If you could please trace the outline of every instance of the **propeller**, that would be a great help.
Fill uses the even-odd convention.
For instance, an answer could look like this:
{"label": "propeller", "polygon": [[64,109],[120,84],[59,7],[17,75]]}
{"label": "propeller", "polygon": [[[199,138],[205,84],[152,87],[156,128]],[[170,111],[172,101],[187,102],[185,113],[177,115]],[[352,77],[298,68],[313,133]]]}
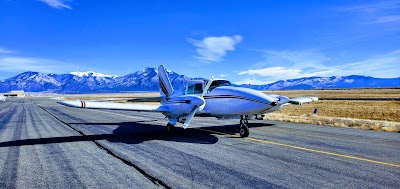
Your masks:
{"label": "propeller", "polygon": [[194,115],[199,107],[198,105],[195,105],[187,117],[184,124],[183,128],[186,129],[189,125],[189,124],[194,116]]}
{"label": "propeller", "polygon": [[189,125],[195,114],[199,108],[201,106],[206,103],[205,102],[204,95],[206,94],[208,89],[209,89],[214,78],[212,76],[209,81],[205,87],[201,96],[200,97],[201,101],[202,99],[202,103],[198,102],[199,103],[192,103],[195,104],[192,109],[188,116],[187,117],[184,124],[183,128],[186,129]]}

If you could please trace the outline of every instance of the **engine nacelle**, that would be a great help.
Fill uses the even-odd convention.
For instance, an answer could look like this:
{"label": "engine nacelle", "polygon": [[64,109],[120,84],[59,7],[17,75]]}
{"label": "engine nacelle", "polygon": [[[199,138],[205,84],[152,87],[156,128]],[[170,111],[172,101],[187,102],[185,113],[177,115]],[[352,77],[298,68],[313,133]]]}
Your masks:
{"label": "engine nacelle", "polygon": [[205,105],[205,101],[202,97],[196,96],[195,95],[191,96],[187,95],[188,96],[184,96],[174,97],[170,98],[166,103],[167,104],[172,108],[174,109],[174,114],[175,116],[186,115],[190,113],[195,106],[199,106],[198,111],[199,112],[203,110]]}

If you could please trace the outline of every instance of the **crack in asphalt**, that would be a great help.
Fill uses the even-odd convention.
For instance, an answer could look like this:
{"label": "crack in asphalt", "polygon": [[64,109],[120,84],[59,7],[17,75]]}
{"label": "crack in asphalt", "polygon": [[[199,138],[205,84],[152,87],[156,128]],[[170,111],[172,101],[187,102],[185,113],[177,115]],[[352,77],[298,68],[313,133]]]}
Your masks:
{"label": "crack in asphalt", "polygon": [[169,186],[161,180],[151,175],[144,170],[139,167],[131,162],[119,156],[101,144],[91,137],[85,134],[81,131],[75,128],[69,124],[63,121],[53,114],[41,106],[37,105],[36,103],[32,102],[35,105],[40,108],[47,113],[60,122],[77,132],[83,136],[88,138],[91,142],[95,143],[99,148],[107,152],[107,153],[121,161],[125,164],[135,169],[136,170],[152,182],[157,185],[165,188],[170,189],[171,187]]}

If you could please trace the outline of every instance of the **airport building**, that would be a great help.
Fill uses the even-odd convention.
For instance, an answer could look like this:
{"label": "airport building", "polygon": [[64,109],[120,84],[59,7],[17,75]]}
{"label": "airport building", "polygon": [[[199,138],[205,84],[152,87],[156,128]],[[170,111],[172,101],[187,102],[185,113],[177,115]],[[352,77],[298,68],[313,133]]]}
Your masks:
{"label": "airport building", "polygon": [[4,93],[0,95],[2,96],[11,97],[25,97],[25,92],[22,90],[15,90],[8,93]]}

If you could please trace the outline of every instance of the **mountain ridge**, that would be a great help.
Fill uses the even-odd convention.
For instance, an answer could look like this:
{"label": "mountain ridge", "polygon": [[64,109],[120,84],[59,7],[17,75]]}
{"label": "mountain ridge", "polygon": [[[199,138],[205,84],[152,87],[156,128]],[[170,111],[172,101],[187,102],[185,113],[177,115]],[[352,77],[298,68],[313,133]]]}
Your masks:
{"label": "mountain ridge", "polygon": [[[111,93],[133,91],[159,91],[158,76],[157,78],[158,70],[155,68],[147,67],[143,69],[123,76],[114,76],[90,71],[86,72],[75,72],[67,74],[45,74],[37,72],[28,71],[7,79],[0,81],[0,92],[3,93],[13,90],[24,90],[27,92],[40,92],[44,91],[58,93]],[[341,88],[345,89],[354,88],[379,88],[400,87],[400,78],[375,78],[370,76],[354,75],[349,76],[313,77],[307,77],[295,79],[282,80],[272,83],[264,85],[235,85],[261,90],[281,90],[316,89],[328,89]],[[168,70],[167,73],[174,88],[178,90],[184,88],[187,81],[192,78]]]}

